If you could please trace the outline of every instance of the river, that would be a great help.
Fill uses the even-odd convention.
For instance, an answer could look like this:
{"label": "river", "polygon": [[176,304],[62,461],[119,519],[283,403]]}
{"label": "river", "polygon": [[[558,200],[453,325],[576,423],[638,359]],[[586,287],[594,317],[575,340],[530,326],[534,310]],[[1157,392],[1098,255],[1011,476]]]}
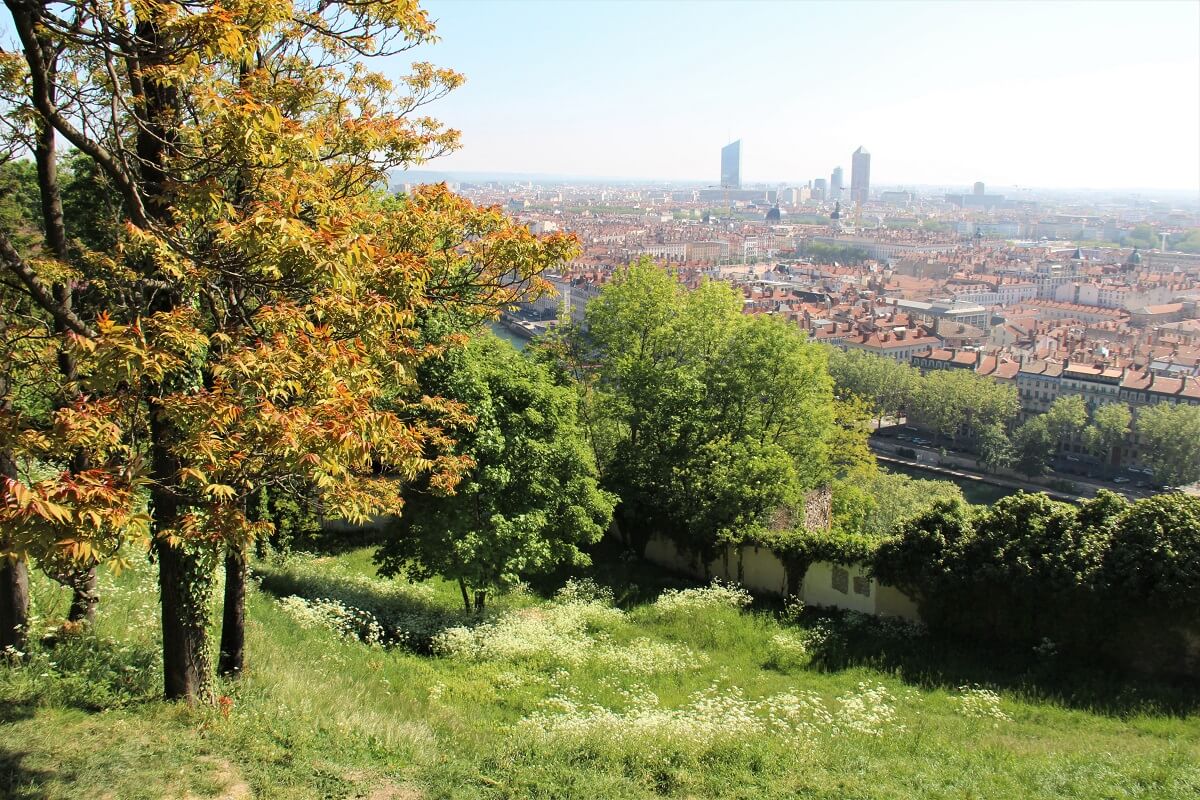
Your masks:
{"label": "river", "polygon": [[519,336],[507,328],[501,322],[490,322],[489,326],[493,333],[503,340],[507,341],[520,351],[524,350],[529,341],[523,337]]}

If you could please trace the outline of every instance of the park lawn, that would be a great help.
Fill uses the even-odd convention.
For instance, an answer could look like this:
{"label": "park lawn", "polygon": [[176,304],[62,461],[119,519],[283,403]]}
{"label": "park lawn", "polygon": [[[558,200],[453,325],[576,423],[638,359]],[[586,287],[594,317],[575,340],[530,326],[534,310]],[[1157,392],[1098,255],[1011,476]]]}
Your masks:
{"label": "park lawn", "polygon": [[[461,610],[457,585],[435,580],[415,587],[375,578],[368,550],[256,565],[262,584],[249,594],[248,674],[216,689],[227,701],[199,710],[156,702],[160,674],[155,664],[156,592],[148,564],[104,579],[101,618],[94,634],[34,647],[23,667],[0,666],[0,798],[70,798],[607,798],[1190,798],[1200,796],[1200,724],[1195,687],[1121,681],[1106,674],[1057,666],[1053,657],[985,651],[855,615],[795,614],[767,605],[723,604],[731,592],[673,595],[675,602],[652,602],[664,586],[687,586],[615,556],[596,567],[596,581],[612,587],[620,612],[578,590],[573,603],[545,600],[558,581],[498,597],[483,629]],[[280,599],[292,595],[370,610],[386,632],[381,646],[362,615],[340,618],[342,635],[324,623],[330,606]],[[35,586],[39,615],[51,621],[65,611],[65,599],[39,580]],[[438,654],[429,653],[430,637],[447,627]]]}

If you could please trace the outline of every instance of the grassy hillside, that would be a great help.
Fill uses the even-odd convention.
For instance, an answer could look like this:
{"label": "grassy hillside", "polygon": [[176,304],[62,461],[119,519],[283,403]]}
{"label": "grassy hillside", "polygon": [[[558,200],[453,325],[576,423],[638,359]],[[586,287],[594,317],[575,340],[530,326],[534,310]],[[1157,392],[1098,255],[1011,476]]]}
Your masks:
{"label": "grassy hillside", "polygon": [[[908,625],[750,605],[731,589],[675,592],[643,566],[614,559],[597,569],[595,583],[573,583],[551,600],[561,581],[499,597],[484,626],[459,612],[458,587],[438,582],[412,586],[375,578],[368,550],[257,566],[262,584],[249,598],[249,672],[238,685],[221,685],[218,708],[192,711],[155,702],[160,678],[155,664],[156,598],[150,566],[104,578],[102,617],[95,638],[69,637],[34,650],[23,667],[0,667],[0,796],[19,798],[645,798],[903,798],[1200,797],[1200,720],[1189,688],[1118,683],[1098,673],[1062,671],[1051,652],[1007,654],[939,641]],[[63,615],[67,599],[37,585],[38,610],[44,621]]]}

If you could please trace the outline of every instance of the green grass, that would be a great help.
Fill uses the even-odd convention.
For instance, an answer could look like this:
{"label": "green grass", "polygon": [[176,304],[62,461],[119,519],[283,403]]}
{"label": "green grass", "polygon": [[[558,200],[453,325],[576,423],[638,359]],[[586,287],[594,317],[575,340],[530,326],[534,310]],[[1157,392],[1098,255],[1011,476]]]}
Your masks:
{"label": "green grass", "polygon": [[[430,652],[439,630],[478,622],[460,612],[457,586],[439,581],[414,588],[374,579],[369,550],[356,550],[336,556],[257,565],[262,584],[249,599],[248,672],[238,684],[218,687],[234,701],[227,717],[218,709],[189,710],[156,702],[160,676],[154,659],[156,599],[150,567],[104,578],[101,619],[94,634],[34,648],[24,666],[0,667],[0,796],[18,798],[596,798],[1117,798],[1188,798],[1200,795],[1200,724],[1195,687],[1132,682],[1043,659],[950,642],[857,616],[786,614],[768,604],[662,611],[651,602],[663,588],[680,585],[637,563],[607,557],[595,570],[596,581],[612,588],[620,614],[592,605],[566,607],[546,600],[562,577],[495,599],[489,618],[497,626],[461,635],[503,649],[518,641],[531,645],[523,653],[490,660]],[[372,612],[388,632],[407,631],[402,646],[370,646],[320,625],[305,627],[278,600],[291,594],[331,598]],[[835,715],[831,724],[809,718],[790,729],[765,727],[757,701],[800,695]],[[997,690],[999,718],[966,715],[958,686],[977,683]],[[37,582],[38,612],[49,621],[65,611],[65,598]],[[853,710],[865,696],[860,683],[887,692],[889,713]],[[659,702],[640,716],[630,695],[654,692]],[[781,651],[780,636],[807,643],[805,655]],[[697,693],[711,686],[710,706],[687,712]],[[654,669],[656,654],[670,653],[686,662]]]}

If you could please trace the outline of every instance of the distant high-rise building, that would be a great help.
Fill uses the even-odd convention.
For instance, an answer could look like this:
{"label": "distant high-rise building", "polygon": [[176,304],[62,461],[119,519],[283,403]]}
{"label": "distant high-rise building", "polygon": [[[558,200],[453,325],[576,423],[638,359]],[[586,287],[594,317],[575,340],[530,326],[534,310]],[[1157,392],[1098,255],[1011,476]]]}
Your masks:
{"label": "distant high-rise building", "polygon": [[740,139],[723,147],[721,151],[721,188],[740,189]]}
{"label": "distant high-rise building", "polygon": [[843,188],[843,170],[841,166],[837,166],[833,170],[831,177],[829,189],[829,197],[836,201],[840,201]]}
{"label": "distant high-rise building", "polygon": [[984,182],[980,181],[974,183],[973,188],[973,194],[976,196],[983,196],[985,193],[985,186]]}
{"label": "distant high-rise building", "polygon": [[824,178],[818,178],[813,180],[812,184],[812,197],[819,201],[824,201],[826,197],[827,186]]}
{"label": "distant high-rise building", "polygon": [[861,145],[852,155],[851,200],[860,205],[865,205],[869,197],[870,175],[870,154]]}

